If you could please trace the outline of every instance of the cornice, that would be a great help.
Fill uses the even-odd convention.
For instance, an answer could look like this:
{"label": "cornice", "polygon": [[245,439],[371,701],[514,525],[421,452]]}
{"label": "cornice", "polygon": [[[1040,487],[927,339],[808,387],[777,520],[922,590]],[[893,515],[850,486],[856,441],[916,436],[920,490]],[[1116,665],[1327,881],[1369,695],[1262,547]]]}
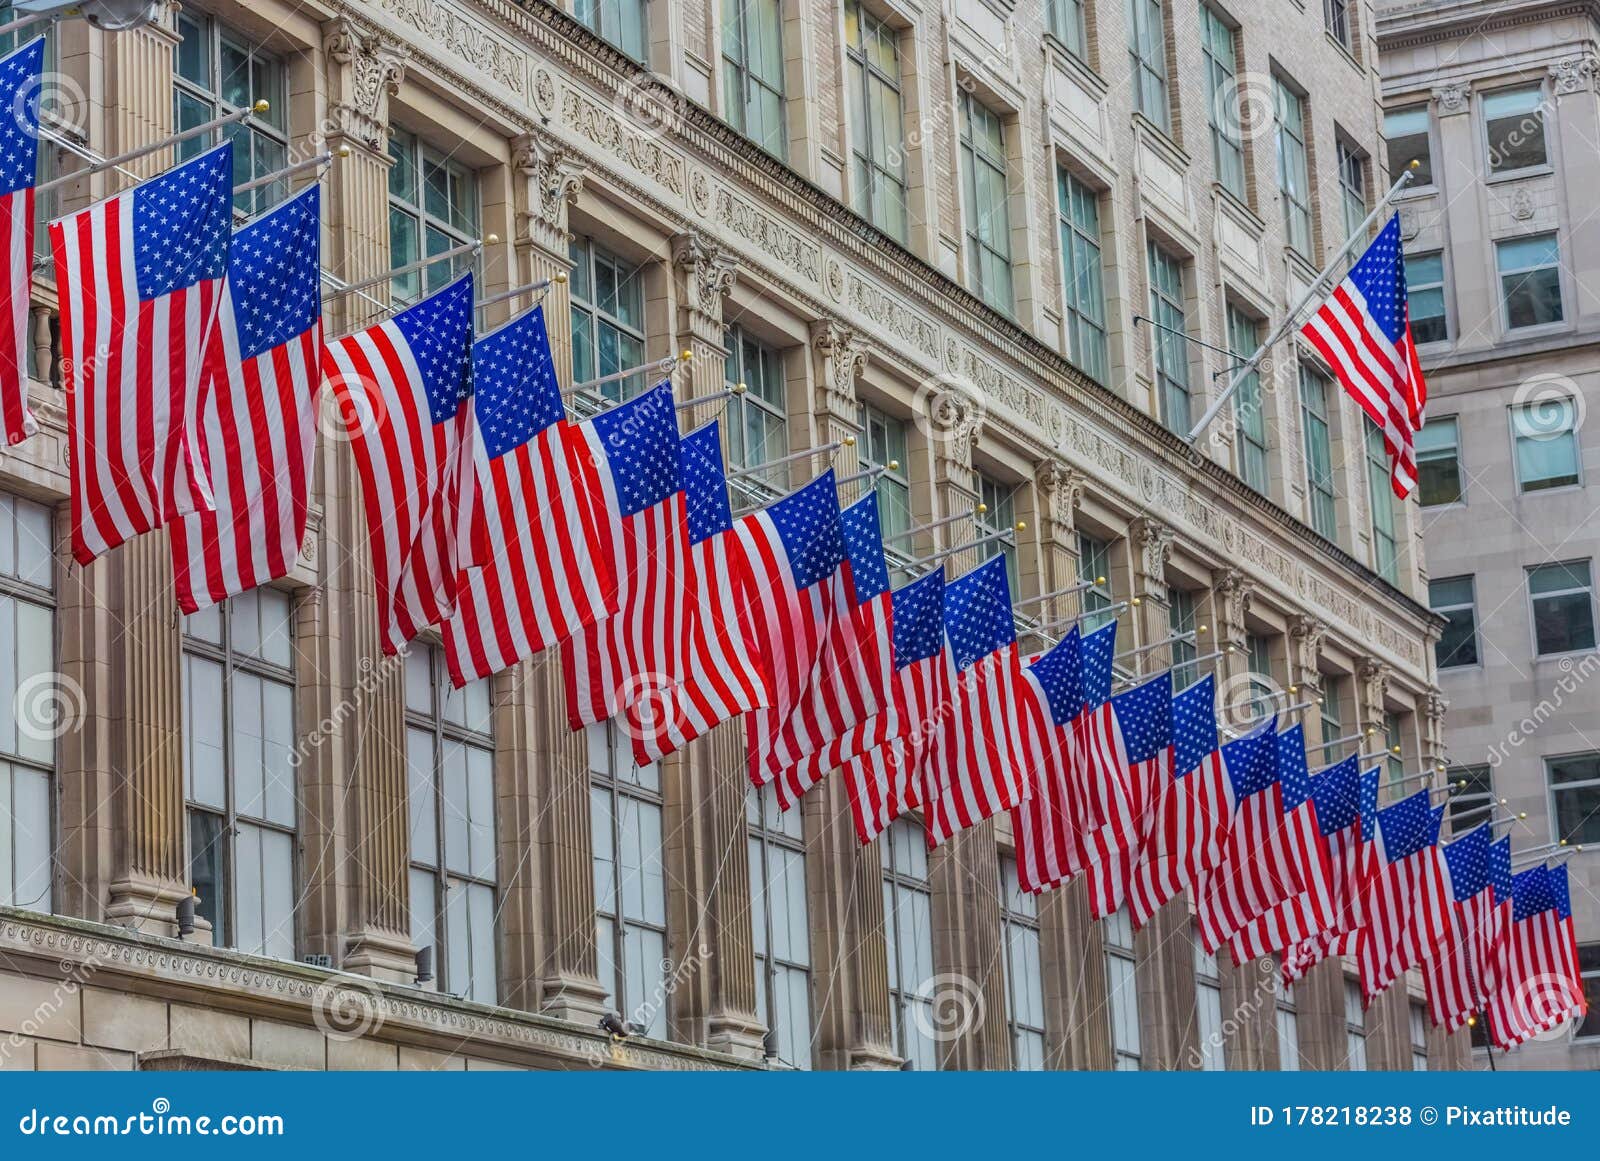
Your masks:
{"label": "cornice", "polygon": [[1587,16],[1596,26],[1596,32],[1600,35],[1600,0],[1566,0],[1554,4],[1546,0],[1460,0],[1456,3],[1441,3],[1437,0],[1415,0],[1405,4],[1380,4],[1376,13],[1375,30],[1380,51],[1415,47],[1468,36],[1475,37],[1570,16]]}

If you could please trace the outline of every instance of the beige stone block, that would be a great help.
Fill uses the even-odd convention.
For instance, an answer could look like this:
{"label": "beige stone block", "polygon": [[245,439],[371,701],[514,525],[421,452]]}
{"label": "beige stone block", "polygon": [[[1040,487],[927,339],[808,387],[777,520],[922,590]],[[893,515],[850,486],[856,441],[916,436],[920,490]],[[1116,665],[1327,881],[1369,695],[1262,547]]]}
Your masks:
{"label": "beige stone block", "polygon": [[82,992],[83,1042],[89,1045],[123,1051],[146,1052],[168,1048],[168,1017],[167,1002],[158,999],[90,987]]}
{"label": "beige stone block", "polygon": [[464,1070],[468,1064],[464,1057],[421,1048],[399,1046],[399,1070],[449,1071]]}
{"label": "beige stone block", "polygon": [[468,1071],[524,1071],[524,1069],[502,1062],[469,1057],[466,1062]]}
{"label": "beige stone block", "polygon": [[328,1066],[324,1035],[317,1029],[281,1023],[274,1021],[257,1019],[252,1022],[251,1047],[251,1059],[278,1066],[297,1069],[322,1070]]}
{"label": "beige stone block", "polygon": [[30,1071],[36,1068],[36,1046],[34,1042],[13,1034],[0,1038],[0,1071]]}
{"label": "beige stone block", "polygon": [[131,1071],[134,1066],[135,1058],[133,1053],[82,1046],[66,1045],[41,1041],[37,1046],[36,1066],[39,1071]]}
{"label": "beige stone block", "polygon": [[398,1046],[367,1038],[352,1040],[342,1040],[330,1037],[327,1041],[327,1066],[330,1070],[391,1071],[398,1068]]}
{"label": "beige stone block", "polygon": [[0,1032],[19,1032],[34,1038],[76,1043],[81,1041],[81,1008],[78,985],[64,981],[51,981],[16,975],[0,976]]}
{"label": "beige stone block", "polygon": [[246,1016],[174,1003],[170,1010],[170,1045],[173,1049],[204,1057],[250,1058],[250,1020]]}

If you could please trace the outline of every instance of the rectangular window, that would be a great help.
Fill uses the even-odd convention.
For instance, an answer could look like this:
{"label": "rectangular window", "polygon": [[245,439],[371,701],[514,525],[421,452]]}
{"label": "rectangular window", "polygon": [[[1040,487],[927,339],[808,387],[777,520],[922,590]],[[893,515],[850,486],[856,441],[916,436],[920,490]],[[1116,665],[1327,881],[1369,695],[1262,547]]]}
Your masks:
{"label": "rectangular window", "polygon": [[1336,746],[1344,737],[1343,711],[1345,691],[1345,680],[1342,676],[1329,674],[1322,677],[1322,702],[1320,708],[1320,731],[1322,746],[1321,752],[1322,764],[1331,764],[1339,759]]}
{"label": "rectangular window", "polygon": [[1368,215],[1368,209],[1366,189],[1366,159],[1360,152],[1340,137],[1336,142],[1340,195],[1345,239],[1355,236]]}
{"label": "rectangular window", "polygon": [[183,709],[185,748],[185,796],[189,818],[191,880],[199,895],[197,914],[211,922],[213,944],[288,960],[295,954],[295,858],[297,818],[296,778],[291,749],[295,731],[293,617],[289,594],[262,587],[184,618]]}
{"label": "rectangular window", "polygon": [[853,136],[854,210],[904,245],[908,241],[907,181],[898,32],[861,6],[858,0],[849,0],[845,8],[848,82],[847,91]]}
{"label": "rectangular window", "polygon": [[1111,581],[1110,543],[1080,532],[1078,538],[1078,577],[1080,582],[1096,582],[1083,591],[1081,608],[1082,616],[1081,624],[1083,633],[1092,632],[1113,619],[1109,609],[1114,603]]}
{"label": "rectangular window", "polygon": [[477,681],[457,691],[451,684],[442,649],[415,642],[407,649],[405,666],[412,942],[418,947],[434,946],[438,990],[492,1005],[498,998],[496,919],[497,897],[494,759],[489,681]]}
{"label": "rectangular window", "polygon": [[1407,169],[1413,160],[1419,162],[1411,187],[1432,185],[1430,134],[1430,115],[1427,105],[1418,105],[1388,111],[1384,116],[1384,135],[1387,152],[1389,174],[1396,178]]}
{"label": "rectangular window", "polygon": [[1085,10],[1086,0],[1048,0],[1049,31],[1065,46],[1070,53],[1081,61],[1087,61],[1087,44]]}
{"label": "rectangular window", "polygon": [[1279,189],[1283,200],[1284,225],[1287,244],[1306,258],[1311,256],[1311,221],[1306,119],[1304,98],[1289,88],[1281,78],[1273,77],[1275,143]]}
{"label": "rectangular window", "polygon": [[[736,325],[724,334],[729,353],[725,363],[725,380],[729,385],[744,384],[745,392],[729,399],[722,421],[727,437],[729,470],[752,469],[788,455],[787,416],[783,360],[778,350],[755,339]],[[785,464],[743,478],[743,482],[768,490],[775,499],[788,483]]]}
{"label": "rectangular window", "polygon": [[1457,417],[1451,416],[1426,421],[1421,431],[1417,433],[1415,448],[1419,474],[1418,490],[1421,506],[1428,507],[1457,503],[1462,497],[1462,478],[1459,453],[1459,434]]}
{"label": "rectangular window", "polygon": [[658,763],[640,767],[633,760],[630,740],[614,722],[586,726],[590,777],[591,821],[599,978],[608,991],[607,1002],[627,1021],[656,1039],[668,1036],[668,994],[667,888],[663,857],[663,797]]}
{"label": "rectangular window", "polygon": [[1299,381],[1302,409],[1302,421],[1308,496],[1308,522],[1316,532],[1331,541],[1337,541],[1337,518],[1331,448],[1330,405],[1327,379],[1302,360],[1299,365]]}
{"label": "rectangular window", "polygon": [[1426,1030],[1427,1020],[1425,1005],[1413,1001],[1409,1006],[1409,1023],[1413,1071],[1429,1071]]}
{"label": "rectangular window", "polygon": [[1325,25],[1329,34],[1341,45],[1347,49],[1352,48],[1350,0],[1324,0]]}
{"label": "rectangular window", "polygon": [[[389,135],[388,150],[392,163],[388,176],[390,259],[395,268],[475,240],[480,236],[478,178],[473,171],[422,142],[414,135],[394,128]],[[391,279],[391,292],[398,303],[411,303],[440,288],[475,265],[469,253]]]}
{"label": "rectangular window", "polygon": [[1188,353],[1184,336],[1186,332],[1185,299],[1182,261],[1159,247],[1152,240],[1147,251],[1151,319],[1162,329],[1154,329],[1156,384],[1161,421],[1172,431],[1186,436],[1191,421]]}
{"label": "rectangular window", "polygon": [[1226,1069],[1225,1044],[1226,1036],[1223,1019],[1222,986],[1219,964],[1215,956],[1205,951],[1199,932],[1194,931],[1191,940],[1193,952],[1197,1007],[1197,1030],[1203,1071],[1218,1071]]}
{"label": "rectangular window", "polygon": [[1574,1033],[1575,1038],[1583,1039],[1600,1037],[1600,944],[1585,944],[1578,947],[1579,965],[1587,1006],[1587,1014]]}
{"label": "rectangular window", "polygon": [[647,49],[646,0],[575,0],[573,10],[574,17],[598,35],[636,60],[644,61]]}
{"label": "rectangular window", "polygon": [[1470,575],[1429,581],[1429,603],[1432,610],[1446,618],[1447,623],[1436,646],[1436,662],[1439,669],[1475,665],[1480,661],[1477,637],[1474,578]]}
{"label": "rectangular window", "polygon": [[1450,831],[1453,835],[1463,833],[1488,820],[1495,805],[1491,767],[1486,765],[1451,768],[1447,773],[1447,780],[1453,791],[1449,800]]}
{"label": "rectangular window", "polygon": [[1510,413],[1515,446],[1519,490],[1524,493],[1574,485],[1580,483],[1580,458],[1578,446],[1578,411],[1576,401],[1570,397],[1548,399],[1512,408]]}
{"label": "rectangular window", "polygon": [[724,116],[733,127],[768,152],[782,159],[786,156],[785,148],[782,21],[780,0],[740,0],[723,6]]}
{"label": "rectangular window", "polygon": [[1021,890],[1014,858],[1000,858],[1002,919],[1009,1022],[1013,1054],[1012,1067],[1017,1070],[1042,1070],[1046,1063],[1046,1039],[1041,954],[1041,940],[1037,896]]}
{"label": "rectangular window", "polygon": [[53,911],[53,823],[55,740],[63,723],[56,715],[71,711],[56,704],[58,676],[55,650],[53,516],[47,506],[0,492],[0,703],[7,711],[0,714],[0,904],[46,913]]}
{"label": "rectangular window", "polygon": [[1346,979],[1344,983],[1344,1002],[1348,1067],[1350,1071],[1365,1071],[1367,1067],[1365,1010],[1363,1002],[1361,986],[1357,981]]}
{"label": "rectangular window", "polygon": [[1236,30],[1226,22],[1219,12],[1206,3],[1200,6],[1200,34],[1207,85],[1208,111],[1216,181],[1241,201],[1247,200],[1242,126],[1239,117],[1239,96],[1236,79]]}
{"label": "rectangular window", "polygon": [[885,931],[893,1031],[897,1052],[914,1070],[935,1071],[940,1067],[932,994],[935,978],[931,906],[926,843],[920,823],[903,817],[893,822],[878,841],[883,872]]}
{"label": "rectangular window", "polygon": [[1536,654],[1549,655],[1592,649],[1596,645],[1595,620],[1590,561],[1584,560],[1538,566],[1528,569],[1528,583],[1533,615]]}
{"label": "rectangular window", "polygon": [[1170,112],[1167,93],[1167,67],[1164,25],[1165,18],[1163,0],[1127,0],[1127,14],[1133,83],[1134,108],[1166,132],[1170,132]]}
{"label": "rectangular window", "polygon": [[859,421],[862,433],[857,449],[861,469],[882,468],[876,484],[881,528],[888,550],[908,553],[910,547],[904,535],[911,527],[908,439],[907,421],[892,416],[870,405],[864,404],[860,406]]}
{"label": "rectangular window", "polygon": [[[616,256],[588,239],[574,236],[569,248],[572,270],[568,286],[571,307],[573,383],[582,383],[643,364],[645,349],[643,288],[643,268]],[[648,371],[605,383],[593,395],[614,402],[625,400],[654,385]]]}
{"label": "rectangular window", "polygon": [[1392,584],[1398,581],[1398,543],[1396,531],[1396,510],[1389,461],[1385,448],[1383,431],[1367,417],[1364,421],[1369,505],[1371,512],[1372,557],[1371,562],[1372,569]]}
{"label": "rectangular window", "polygon": [[1198,675],[1193,663],[1198,654],[1198,641],[1195,635],[1197,621],[1195,596],[1192,591],[1169,585],[1167,592],[1169,607],[1169,631],[1174,635],[1191,634],[1187,639],[1176,640],[1171,644],[1172,679],[1175,690],[1181,690],[1196,680]]}
{"label": "rectangular window", "polygon": [[[270,103],[268,111],[222,129],[188,139],[176,145],[177,161],[188,160],[230,137],[233,142],[233,178],[235,186],[286,168],[288,149],[286,69],[278,57],[259,51],[251,41],[207,16],[186,8],[177,15],[178,44],[175,50],[173,89],[175,130],[183,131],[244,108],[263,98]],[[284,177],[235,195],[235,208],[256,215],[288,195],[288,177]]]}
{"label": "rectangular window", "polygon": [[780,811],[773,789],[748,788],[746,802],[758,1019],[776,1035],[776,1058],[796,1068],[810,1069],[812,1040],[810,956],[803,817],[801,810]]}
{"label": "rectangular window", "polygon": [[970,288],[987,304],[1009,315],[1013,309],[1008,169],[1004,129],[1000,116],[973,97],[970,92],[962,91],[960,105],[962,174],[965,191]]}
{"label": "rectangular window", "polygon": [[1077,366],[1096,381],[1105,384],[1109,379],[1098,194],[1066,170],[1058,169],[1058,222],[1063,265],[1064,300],[1071,357]]}
{"label": "rectangular window", "polygon": [[1394,712],[1384,712],[1383,717],[1383,729],[1386,752],[1386,770],[1391,788],[1401,783],[1404,778],[1404,741],[1400,715]]}
{"label": "rectangular window", "polygon": [[[1015,505],[1016,486],[1004,484],[986,475],[978,475],[979,501],[987,509],[975,516],[976,530],[979,537],[998,533],[998,538],[994,543],[1005,557],[1008,583],[1014,601],[1019,595],[1019,567],[1015,528],[1016,524]],[[985,549],[985,556],[994,551],[991,547]]]}
{"label": "rectangular window", "polygon": [[1496,257],[1507,328],[1515,329],[1559,323],[1564,317],[1559,271],[1559,254],[1556,235],[1549,233],[1495,243]]}
{"label": "rectangular window", "polygon": [[1547,164],[1544,118],[1544,99],[1542,86],[1533,85],[1484,94],[1483,113],[1487,142],[1487,155],[1491,174],[1509,173]]}
{"label": "rectangular window", "polygon": [[1250,715],[1252,719],[1265,720],[1275,709],[1274,695],[1277,689],[1273,674],[1271,655],[1271,639],[1264,635],[1250,634],[1246,638],[1246,664],[1250,679]]}
{"label": "rectangular window", "polygon": [[[1239,476],[1250,488],[1264,494],[1268,486],[1268,469],[1264,404],[1259,373],[1253,369],[1240,382],[1233,401],[1236,424],[1235,445]],[[1237,363],[1241,363],[1252,358],[1260,344],[1258,323],[1230,302],[1225,308],[1230,349]]]}
{"label": "rectangular window", "polygon": [[1103,930],[1109,1013],[1114,1054],[1114,1068],[1119,1071],[1138,1071],[1141,1067],[1141,1040],[1138,985],[1136,977],[1136,962],[1131,921],[1125,907],[1104,919]]}
{"label": "rectangular window", "polygon": [[1298,1015],[1292,986],[1277,982],[1276,1023],[1278,1035],[1279,1063],[1280,1071],[1300,1071],[1300,1052],[1298,1036]]}
{"label": "rectangular window", "polygon": [[1600,752],[1546,759],[1547,777],[1553,800],[1557,839],[1566,841],[1570,845],[1600,842]]}
{"label": "rectangular window", "polygon": [[1409,323],[1415,343],[1441,342],[1448,339],[1448,324],[1444,288],[1442,252],[1408,255],[1404,258],[1406,274]]}

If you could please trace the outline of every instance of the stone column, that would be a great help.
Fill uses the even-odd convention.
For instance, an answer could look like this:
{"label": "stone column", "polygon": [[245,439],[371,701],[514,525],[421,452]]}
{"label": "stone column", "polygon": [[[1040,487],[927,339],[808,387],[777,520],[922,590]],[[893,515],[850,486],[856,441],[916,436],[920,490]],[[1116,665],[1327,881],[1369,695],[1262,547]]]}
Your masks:
{"label": "stone column", "polygon": [[[1091,921],[1084,881],[1080,878],[1063,887],[1040,895],[1041,959],[1046,1006],[1047,1062],[1056,1068],[1109,1070],[1113,1063],[1104,954],[1100,924]],[[1080,472],[1046,460],[1036,472],[1038,537],[1041,559],[1041,583],[1049,593],[1078,583],[1075,513],[1088,480]],[[1047,624],[1081,612],[1080,595],[1071,594],[1044,601],[1038,615]]]}
{"label": "stone column", "polygon": [[[1178,898],[1158,910],[1147,925],[1135,935],[1141,1023],[1142,1067],[1153,1070],[1194,1069],[1201,1063],[1193,950],[1193,934],[1187,898]],[[1173,546],[1173,530],[1147,515],[1134,521],[1129,530],[1132,594],[1140,603],[1131,610],[1137,646],[1145,647],[1171,636],[1165,569]],[[1146,676],[1170,668],[1172,653],[1170,646],[1149,649],[1133,661],[1136,671]]]}
{"label": "stone column", "polygon": [[[671,890],[669,927],[675,963],[699,963],[673,995],[673,1019],[681,1039],[756,1060],[763,1055],[762,1028],[756,1017],[757,989],[765,984],[754,976],[750,871],[746,840],[745,803],[747,780],[742,722],[725,722],[708,736],[663,760],[661,767],[668,846],[666,857]],[[723,300],[736,279],[737,260],[702,234],[686,233],[673,238],[672,255],[679,276],[677,346],[692,353],[686,380],[678,382],[680,399],[713,393],[723,385],[727,352],[723,344]],[[686,431],[719,415],[724,409],[719,401],[679,415]],[[782,1045],[783,1056],[791,1059],[798,1046]]]}
{"label": "stone column", "polygon": [[[828,1068],[885,1069],[900,1065],[893,1041],[879,846],[860,846],[854,831],[847,792],[841,778],[827,777],[803,797],[808,855],[808,902],[810,914],[818,1064]],[[854,331],[827,317],[811,327],[814,440],[825,443],[856,432],[856,380],[868,359],[866,345]],[[842,476],[853,473],[857,460],[854,449],[844,448],[833,462]]]}

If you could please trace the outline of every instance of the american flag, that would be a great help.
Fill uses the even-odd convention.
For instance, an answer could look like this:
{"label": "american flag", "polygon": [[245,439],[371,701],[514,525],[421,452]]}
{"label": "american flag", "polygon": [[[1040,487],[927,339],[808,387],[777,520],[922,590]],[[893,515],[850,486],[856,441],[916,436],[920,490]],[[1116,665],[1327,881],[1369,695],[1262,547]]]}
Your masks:
{"label": "american flag", "polygon": [[214,506],[200,446],[205,357],[219,310],[232,233],[232,146],[228,141],[186,163],[114,197],[49,224],[60,303],[62,370],[67,397],[74,557],[82,565],[138,534]]}
{"label": "american flag", "polygon": [[1326,302],[1302,328],[1302,334],[1332,367],[1347,391],[1383,433],[1391,465],[1392,488],[1403,500],[1416,485],[1415,435],[1421,428],[1427,393],[1409,324],[1408,296],[1398,215],[1389,221]]}
{"label": "american flag", "polygon": [[458,687],[501,671],[567,638],[616,611],[616,584],[594,515],[602,509],[598,471],[566,415],[556,376],[542,307],[534,307],[474,341],[471,455],[474,484],[466,514],[481,545],[482,567],[470,568],[459,578],[455,612],[444,624],[443,635],[451,678]]}
{"label": "american flag", "polygon": [[395,653],[425,627],[443,622],[453,613],[461,568],[475,562],[463,530],[472,459],[464,449],[471,436],[473,285],[470,273],[391,318],[327,344],[323,368],[342,410],[362,485],[384,653]]}
{"label": "american flag", "polygon": [[892,595],[884,553],[877,495],[871,491],[841,512],[841,529],[846,549],[845,578],[856,623],[855,629],[861,652],[860,659],[850,676],[870,680],[870,690],[860,699],[878,705],[878,711],[857,722],[835,738],[783,769],[776,782],[778,802],[785,811],[828,772],[884,743],[895,730],[892,691],[895,680]]}
{"label": "american flag", "polygon": [[1216,865],[1233,815],[1232,790],[1219,743],[1215,715],[1215,679],[1208,674],[1172,698],[1173,774],[1161,788],[1147,813],[1128,889],[1129,914],[1136,930],[1146,924],[1159,908],[1196,883],[1200,876]]}
{"label": "american flag", "polygon": [[1366,923],[1359,940],[1357,955],[1364,995],[1368,1003],[1410,967],[1418,965],[1430,955],[1447,933],[1449,899],[1443,860],[1437,843],[1444,806],[1434,808],[1425,789],[1378,812],[1378,867],[1369,890]]}
{"label": "american flag", "polygon": [[1539,865],[1513,875],[1511,921],[1506,939],[1502,971],[1488,1008],[1494,1043],[1506,1051],[1542,1033],[1556,1029],[1586,1012],[1585,997],[1573,953],[1569,891],[1564,867],[1555,868]]}
{"label": "american flag", "polygon": [[1019,723],[1029,795],[1011,812],[1019,882],[1025,891],[1036,893],[1060,884],[1083,871],[1083,835],[1092,826],[1097,829],[1105,823],[1097,817],[1091,822],[1086,812],[1088,804],[1077,785],[1079,770],[1074,726],[1084,709],[1081,675],[1080,630],[1075,624],[1056,644],[1025,666],[1019,690]]}
{"label": "american flag", "polygon": [[1280,963],[1285,984],[1292,984],[1325,958],[1355,954],[1365,920],[1367,892],[1377,868],[1375,844],[1380,775],[1377,768],[1353,776],[1358,760],[1354,757],[1313,775],[1313,795],[1317,804],[1318,822],[1329,848],[1334,918],[1333,926],[1285,950]]}
{"label": "american flag", "polygon": [[891,593],[893,679],[887,687],[890,705],[859,728],[882,740],[844,764],[842,773],[850,800],[857,833],[862,844],[871,841],[902,813],[922,807],[922,793],[941,716],[948,712],[943,605],[945,582],[941,573],[932,572]]}
{"label": "american flag", "polygon": [[698,597],[690,556],[687,502],[682,476],[679,432],[670,381],[576,425],[584,455],[598,470],[602,504],[596,514],[603,558],[616,580],[616,613],[579,632],[562,646],[569,723],[574,730],[609,718],[630,703],[668,689],[688,676],[692,622]]}
{"label": "american flag", "polygon": [[1022,677],[1004,556],[997,555],[946,585],[944,603],[946,641],[945,676],[951,709],[939,726],[925,795],[925,826],[930,850],[954,834],[1022,801],[1025,782],[1019,760],[1022,750],[1017,718],[1018,690]]}
{"label": "american flag", "polygon": [[847,556],[833,470],[828,470],[800,489],[739,520],[738,529],[756,580],[751,614],[760,653],[767,661],[773,681],[771,706],[746,717],[748,771],[754,785],[767,785],[787,766],[822,747],[877,708],[854,701],[860,685],[840,678],[856,663],[859,647],[845,566]]}
{"label": "american flag", "polygon": [[322,369],[320,229],[320,187],[316,184],[236,232],[205,373],[209,384],[201,433],[216,511],[195,513],[171,524],[170,548],[179,605],[188,614],[288,574],[296,562],[305,535]]}
{"label": "american flag", "polygon": [[1549,868],[1549,886],[1555,901],[1555,909],[1560,922],[1565,944],[1565,976],[1571,983],[1569,1016],[1581,1021],[1588,1011],[1587,996],[1584,987],[1574,920],[1572,912],[1568,866],[1563,863]]}
{"label": "american flag", "polygon": [[29,309],[34,249],[34,215],[38,146],[38,109],[45,38],[39,36],[0,60],[0,107],[8,111],[0,149],[0,246],[7,257],[6,300],[7,331],[0,343],[0,431],[7,445],[15,445],[38,431],[37,423],[28,406]]}
{"label": "american flag", "polygon": [[1092,913],[1096,918],[1113,913],[1126,902],[1134,868],[1142,853],[1142,840],[1164,787],[1171,784],[1174,769],[1171,675],[1169,670],[1111,698],[1113,736],[1110,747],[1118,757],[1131,829],[1126,842],[1110,851],[1109,857],[1090,865],[1087,878]]}
{"label": "american flag", "polygon": [[657,697],[636,699],[624,711],[636,761],[642,766],[671,753],[725,721],[771,704],[771,680],[755,641],[749,609],[754,583],[750,564],[735,533],[728,496],[719,423],[714,420],[681,437],[680,470],[687,502],[690,566],[696,577],[697,611],[691,623],[687,672],[683,681],[660,691]]}
{"label": "american flag", "polygon": [[1447,910],[1448,933],[1421,966],[1432,1019],[1435,1025],[1454,1032],[1488,1004],[1488,964],[1479,957],[1486,942],[1483,934],[1495,924],[1496,916],[1489,871],[1491,837],[1489,825],[1485,823],[1442,847],[1450,898]]}
{"label": "american flag", "polygon": [[1205,948],[1212,954],[1235,932],[1282,897],[1279,885],[1272,880],[1258,853],[1282,817],[1281,796],[1277,772],[1278,748],[1275,716],[1252,731],[1223,745],[1223,760],[1235,809],[1213,868],[1201,874],[1191,893]]}
{"label": "american flag", "polygon": [[1112,703],[1117,622],[1113,621],[1080,639],[1079,670],[1083,705],[1073,724],[1073,793],[1082,804],[1084,824],[1081,833],[1083,870],[1089,883],[1091,913],[1097,917],[1113,913],[1119,904],[1112,899],[1119,873],[1113,862],[1138,839],[1138,822],[1133,813],[1128,781],[1127,762]]}
{"label": "american flag", "polygon": [[1278,775],[1282,812],[1276,826],[1269,828],[1258,854],[1262,870],[1281,890],[1282,897],[1231,935],[1228,942],[1235,963],[1239,964],[1287,948],[1331,928],[1336,918],[1333,900],[1333,878],[1328,848],[1320,826],[1310,773],[1307,765],[1303,727],[1297,724],[1278,735]]}

